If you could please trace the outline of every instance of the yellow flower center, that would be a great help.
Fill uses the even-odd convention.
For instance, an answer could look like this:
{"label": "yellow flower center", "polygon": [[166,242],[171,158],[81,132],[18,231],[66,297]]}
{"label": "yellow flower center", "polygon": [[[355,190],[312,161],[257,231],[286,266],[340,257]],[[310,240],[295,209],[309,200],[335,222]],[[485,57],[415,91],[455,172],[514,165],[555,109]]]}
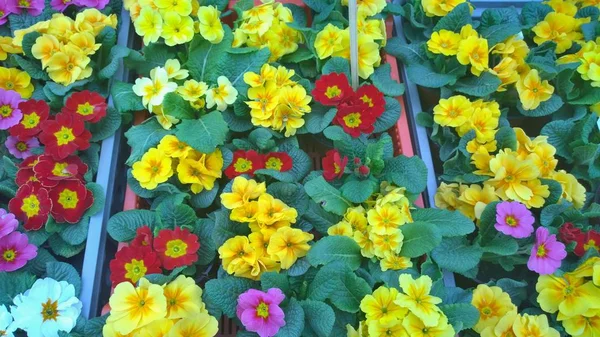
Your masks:
{"label": "yellow flower center", "polygon": [[600,248],[595,241],[596,240],[591,239],[586,243],[584,245],[584,250],[586,250],[586,251],[591,248],[593,248],[600,251]]}
{"label": "yellow flower center", "polygon": [[543,258],[544,257],[547,255],[547,251],[545,245],[546,244],[541,244],[538,248],[536,253],[537,257]]}
{"label": "yellow flower center", "polygon": [[264,318],[268,318],[269,316],[269,305],[263,302],[261,302],[256,308],[256,315],[259,317]]}
{"label": "yellow flower center", "polygon": [[429,330],[427,329],[429,328],[423,328],[422,331],[424,335],[427,335]]}
{"label": "yellow flower center", "polygon": [[492,309],[488,307],[484,307],[481,311],[482,316],[486,316],[486,317],[491,315],[493,312],[493,310]]}
{"label": "yellow flower center", "polygon": [[77,108],[77,113],[81,115],[85,116],[93,114],[94,110],[94,106],[93,106],[88,102],[84,103],[86,104],[79,104]]}
{"label": "yellow flower center", "polygon": [[340,166],[336,163],[332,164],[334,165],[334,172],[335,174],[339,174],[341,171],[341,170]]}
{"label": "yellow flower center", "polygon": [[33,112],[29,114],[24,114],[21,123],[25,129],[31,129],[37,126],[40,121],[40,116],[35,112]]}
{"label": "yellow flower center", "polygon": [[31,195],[23,199],[23,203],[21,207],[21,211],[23,211],[29,219],[30,218],[35,216],[39,214],[40,208],[40,202],[36,195]]}
{"label": "yellow flower center", "polygon": [[[132,259],[131,262],[125,264],[125,269],[127,272],[125,275],[125,277],[135,283],[136,283],[146,274],[147,270],[147,268],[146,268],[143,260]],[[142,302],[140,304],[143,306]]]}
{"label": "yellow flower center", "polygon": [[0,108],[0,114],[1,116],[7,118],[5,117],[10,117],[12,114],[13,109],[12,108],[10,105],[2,105]]}
{"label": "yellow flower center", "polygon": [[27,150],[28,148],[27,144],[24,142],[18,142],[16,145],[17,150],[20,150],[18,151],[23,152]]}
{"label": "yellow flower center", "polygon": [[75,137],[72,129],[64,126],[62,126],[60,130],[54,133],[54,135],[57,141],[57,144],[60,146],[66,145],[75,140]]}
{"label": "yellow flower center", "polygon": [[46,303],[42,304],[42,309],[41,313],[44,321],[52,320],[56,321],[59,315],[58,314],[58,302],[56,301],[51,301],[51,299],[48,299]]}
{"label": "yellow flower center", "polygon": [[69,63],[66,67],[68,71],[72,71],[75,67],[76,66],[71,63]]}
{"label": "yellow flower center", "polygon": [[445,48],[448,47],[448,43],[446,42],[442,42],[441,45],[441,47]]}
{"label": "yellow flower center", "polygon": [[361,98],[362,101],[367,104],[372,108],[374,105],[372,100],[369,96],[365,95],[364,94]]}
{"label": "yellow flower center", "polygon": [[5,251],[4,252],[2,256],[3,258],[6,262],[11,262],[16,259],[16,253],[13,249],[9,249]]}
{"label": "yellow flower center", "polygon": [[8,81],[8,83],[7,81],[5,85],[6,87],[6,88],[10,90],[14,88],[14,83],[12,81]]}
{"label": "yellow flower center", "polygon": [[179,239],[175,239],[177,240],[172,240],[167,242],[166,246],[167,248],[165,252],[165,255],[172,258],[176,258],[187,255],[187,250],[188,244],[183,241]]}
{"label": "yellow flower center", "polygon": [[458,116],[459,114],[457,110],[452,109],[448,111],[448,116],[452,118],[454,118]]}
{"label": "yellow flower center", "polygon": [[507,182],[511,182],[515,179],[514,178],[512,175],[508,175],[505,177],[505,181]]}
{"label": "yellow flower center", "polygon": [[506,224],[512,227],[514,227],[518,225],[518,223],[516,219],[511,215],[510,215],[505,218],[505,220]]}
{"label": "yellow flower center", "polygon": [[252,162],[244,158],[239,158],[234,165],[235,171],[239,173],[241,173],[246,172],[252,170]]}
{"label": "yellow flower center", "polygon": [[67,168],[68,164],[65,162],[57,162],[59,163],[55,163],[52,173],[54,176],[65,177],[69,176],[71,175],[67,173],[65,169]]}
{"label": "yellow flower center", "polygon": [[267,169],[271,169],[279,171],[281,170],[283,163],[280,159],[275,157],[270,157],[272,158],[269,158],[265,164],[265,165]]}
{"label": "yellow flower center", "polygon": [[79,200],[77,192],[69,189],[64,189],[64,190],[60,192],[58,200],[59,204],[61,204],[64,209],[73,209],[77,207]]}
{"label": "yellow flower center", "polygon": [[325,96],[329,98],[330,99],[334,97],[337,97],[341,95],[341,91],[338,86],[330,86],[332,87],[327,87],[325,94]]}
{"label": "yellow flower center", "polygon": [[360,118],[361,117],[360,113],[356,112],[357,113],[351,113],[344,117],[343,118],[344,121],[347,127],[354,128],[360,126],[362,122]]}

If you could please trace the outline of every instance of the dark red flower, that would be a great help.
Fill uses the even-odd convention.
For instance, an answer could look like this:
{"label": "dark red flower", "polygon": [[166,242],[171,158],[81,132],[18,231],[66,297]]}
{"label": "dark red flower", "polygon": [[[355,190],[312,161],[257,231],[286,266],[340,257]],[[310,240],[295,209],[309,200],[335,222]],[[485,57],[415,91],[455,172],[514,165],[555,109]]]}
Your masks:
{"label": "dark red flower", "polygon": [[95,123],[101,120],[106,115],[107,109],[107,105],[104,97],[97,93],[87,90],[74,93],[68,98],[62,111],[77,116],[82,119],[91,123]]}
{"label": "dark red flower", "polygon": [[182,229],[176,226],[174,230],[166,229],[160,231],[154,242],[154,247],[160,258],[165,269],[172,270],[178,267],[191,265],[198,260],[197,252],[200,247],[197,236],[186,229]]}
{"label": "dark red flower", "polygon": [[361,101],[348,105],[340,105],[334,121],[343,128],[345,132],[355,138],[359,137],[362,133],[369,134],[373,132],[375,119],[371,113],[368,105]]}
{"label": "dark red flower", "polygon": [[110,277],[113,287],[122,282],[128,282],[135,284],[143,277],[150,274],[162,273],[160,260],[157,254],[149,247],[130,247],[124,247],[117,252],[114,259],[110,261]]}
{"label": "dark red flower", "polygon": [[593,230],[591,230],[585,234],[581,241],[577,241],[577,245],[575,248],[574,253],[578,256],[583,256],[586,251],[592,248],[600,252],[600,233]]}
{"label": "dark red flower", "polygon": [[287,171],[291,169],[293,165],[293,161],[291,157],[287,153],[283,152],[272,152],[264,155],[264,163],[265,161],[264,167],[267,169],[272,169],[278,171],[283,172]]}
{"label": "dark red flower", "polygon": [[88,148],[90,144],[91,134],[85,127],[83,120],[78,118],[71,114],[65,113],[61,113],[57,115],[55,120],[48,120],[42,123],[42,131],[39,137],[41,142],[45,145],[45,153],[50,155],[56,160],[61,160],[72,154],[78,150],[84,150]]}
{"label": "dark red flower", "polygon": [[153,246],[153,238],[154,240],[153,234],[151,230],[148,226],[141,226],[143,227],[138,227],[136,231],[136,236],[130,244],[130,246],[135,247],[148,247],[152,248]]}
{"label": "dark red flower", "polygon": [[559,239],[566,244],[568,244],[574,241],[582,241],[585,235],[581,230],[573,225],[573,223],[567,222],[560,227],[559,232]]}
{"label": "dark red flower", "polygon": [[56,222],[60,223],[64,222],[71,223],[76,223],[80,221],[85,211],[91,207],[94,201],[94,197],[91,191],[87,190],[84,184],[78,180],[63,180],[49,191],[49,195],[52,202],[52,208],[51,213]]}
{"label": "dark red flower", "polygon": [[356,97],[369,106],[369,112],[375,119],[381,116],[385,110],[385,104],[386,104],[384,96],[374,85],[363,85],[358,89],[356,93]]}
{"label": "dark red flower", "polygon": [[41,187],[39,180],[35,177],[33,169],[39,160],[39,156],[31,156],[22,161],[17,172],[16,176],[15,181],[18,186],[21,186],[27,183],[31,183],[35,190]]}
{"label": "dark red flower", "polygon": [[264,161],[262,156],[253,150],[245,151],[239,150],[234,152],[233,156],[233,160],[229,167],[224,171],[226,175],[230,180],[240,175],[245,174],[253,177],[256,170],[264,168]]}
{"label": "dark red flower", "polygon": [[334,149],[327,152],[325,157],[322,160],[323,176],[327,181],[331,181],[337,178],[341,178],[343,176],[345,167],[346,167],[349,158],[345,156],[342,158],[339,152],[335,149]]}
{"label": "dark red flower", "polygon": [[44,188],[36,188],[32,183],[27,183],[19,188],[14,198],[9,201],[9,211],[15,215],[19,220],[23,222],[23,226],[27,231],[38,230],[44,226],[48,218],[48,216],[52,207],[52,202],[49,197],[48,190]]}
{"label": "dark red flower", "polygon": [[311,93],[315,100],[325,106],[336,106],[345,99],[354,94],[354,92],[349,84],[347,77],[344,73],[338,74],[336,72],[321,76],[315,83],[315,87]]}
{"label": "dark red flower", "polygon": [[48,118],[50,110],[48,104],[44,101],[31,99],[20,103],[19,104],[19,108],[22,112],[23,116],[20,122],[9,129],[10,134],[22,141],[37,135],[41,130],[41,126]]}
{"label": "dark red flower", "polygon": [[367,177],[370,173],[370,168],[368,166],[364,165],[363,165],[358,168],[358,170],[359,174],[364,177]]}
{"label": "dark red flower", "polygon": [[54,187],[62,180],[77,180],[84,182],[83,176],[88,170],[87,166],[78,156],[70,156],[61,160],[54,160],[50,155],[43,155],[39,157],[39,161],[34,167],[35,176],[40,183],[45,187]]}

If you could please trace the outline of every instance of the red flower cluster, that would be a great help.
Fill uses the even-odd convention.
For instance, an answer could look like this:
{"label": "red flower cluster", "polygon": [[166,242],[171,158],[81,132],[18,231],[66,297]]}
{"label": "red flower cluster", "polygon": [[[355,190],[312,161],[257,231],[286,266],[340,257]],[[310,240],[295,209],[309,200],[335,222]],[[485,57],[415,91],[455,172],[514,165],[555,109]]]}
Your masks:
{"label": "red flower cluster", "polygon": [[62,160],[54,160],[52,156],[47,155],[31,156],[21,163],[16,176],[16,182],[20,187],[16,195],[9,203],[9,210],[16,215],[19,220],[23,221],[25,230],[39,230],[46,223],[49,214],[59,223],[78,223],[87,209],[93,204],[94,198],[92,192],[85,187],[84,175],[89,168],[77,156],[70,156]]}
{"label": "red flower cluster", "polygon": [[25,141],[33,137],[35,137],[41,132],[41,126],[49,117],[50,108],[46,102],[41,100],[35,100],[31,99],[20,103],[19,104],[19,108],[22,112],[23,116],[20,122],[9,129],[10,135],[16,137],[21,141]]}
{"label": "red flower cluster", "polygon": [[293,160],[286,152],[271,152],[267,154],[260,154],[253,150],[246,151],[242,150],[239,150],[234,153],[232,162],[224,172],[229,179],[245,174],[251,177],[253,177],[256,170],[263,169],[270,169],[282,172],[290,170],[293,165]]}
{"label": "red flower cluster", "polygon": [[197,236],[188,230],[177,227],[174,230],[166,229],[161,230],[155,238],[152,232],[148,226],[144,226],[137,229],[135,237],[128,247],[124,247],[118,251],[114,259],[110,261],[111,281],[114,286],[122,282],[130,282],[135,284],[143,277],[149,274],[162,273],[162,268],[169,270],[184,266],[190,266],[198,260],[197,252],[200,247]]}
{"label": "red flower cluster", "polygon": [[559,230],[559,237],[565,244],[569,244],[576,241],[576,246],[573,252],[579,257],[583,256],[588,249],[593,248],[600,251],[600,233],[594,230],[590,230],[584,233],[582,230],[576,227],[572,223],[568,222],[563,224]]}
{"label": "red flower cluster", "polygon": [[323,176],[327,181],[331,181],[337,178],[341,178],[343,176],[345,168],[347,164],[348,160],[348,156],[341,157],[340,153],[335,149],[334,149],[327,152],[325,157],[322,160]]}
{"label": "red flower cluster", "polygon": [[330,73],[332,74],[323,75],[315,84],[315,88],[311,92],[316,101],[326,106],[336,106],[338,110],[334,120],[335,123],[343,127],[344,131],[354,137],[358,137],[362,134],[371,134],[374,130],[374,124],[377,118],[381,116],[385,110],[385,101],[384,96],[374,85],[363,85],[355,93],[352,89],[345,74]]}

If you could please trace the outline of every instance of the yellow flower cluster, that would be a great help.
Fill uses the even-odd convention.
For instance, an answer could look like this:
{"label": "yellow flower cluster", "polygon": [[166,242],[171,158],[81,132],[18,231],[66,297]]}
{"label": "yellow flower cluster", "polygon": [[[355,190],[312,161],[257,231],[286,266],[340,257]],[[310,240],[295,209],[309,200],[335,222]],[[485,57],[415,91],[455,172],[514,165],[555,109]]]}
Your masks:
{"label": "yellow flower cluster", "polygon": [[435,196],[436,206],[444,209],[459,210],[464,214],[472,219],[478,219],[485,206],[491,202],[499,199],[521,202],[529,208],[541,208],[550,194],[549,186],[543,184],[540,179],[551,179],[556,181],[562,186],[562,194],[561,199],[571,202],[578,208],[582,208],[586,198],[585,189],[574,176],[563,170],[555,171],[558,161],[554,156],[557,150],[547,140],[547,136],[539,136],[534,139],[529,138],[521,128],[513,128],[516,134],[517,142],[517,150],[503,149],[494,155],[484,146],[480,146],[471,158],[471,162],[477,169],[474,173],[480,175],[486,175],[492,177],[481,186],[474,184],[469,186],[460,184],[441,184]]}
{"label": "yellow flower cluster", "polygon": [[287,137],[295,135],[297,129],[303,126],[305,122],[303,116],[311,111],[309,104],[312,99],[301,85],[291,79],[295,74],[294,70],[279,66],[276,68],[268,64],[264,64],[261,68],[260,73],[248,72],[244,74],[244,81],[251,87],[248,91],[248,98],[251,100],[245,102],[251,109],[250,114],[253,125],[258,126],[267,127],[277,131],[281,131],[285,130],[285,136]]}
{"label": "yellow flower cluster", "polygon": [[457,33],[443,29],[438,32],[434,32],[431,37],[427,42],[428,50],[436,54],[442,54],[448,56],[456,55],[458,62],[463,65],[471,65],[471,71],[475,76],[480,76],[482,72],[489,70],[489,49],[487,39],[480,37],[470,24],[462,27],[460,33]]}
{"label": "yellow flower cluster", "polygon": [[467,2],[467,0],[421,0],[422,7],[425,13],[428,17],[433,17],[435,16],[440,17],[444,17],[450,12],[457,6],[463,3]]}
{"label": "yellow flower cluster", "polygon": [[233,181],[231,193],[222,193],[221,198],[222,205],[226,208],[231,210],[230,219],[240,223],[247,223],[252,233],[248,236],[236,236],[227,240],[218,250],[224,269],[230,274],[240,277],[258,280],[263,272],[276,271],[283,269],[288,269],[301,257],[305,257],[310,248],[308,242],[312,240],[314,236],[299,229],[292,228],[291,224],[296,222],[297,211],[266,192],[266,183],[258,183],[254,180],[238,176]]}
{"label": "yellow flower cluster", "polygon": [[504,293],[500,287],[481,284],[474,290],[471,304],[479,311],[480,317],[478,322],[473,329],[483,337],[497,337],[504,336],[527,337],[534,336],[555,337],[559,337],[560,333],[549,325],[547,317],[543,315],[518,314],[517,308],[511,301],[509,294],[505,292]]}
{"label": "yellow flower cluster", "polygon": [[328,235],[341,235],[353,238],[360,247],[363,256],[369,258],[376,257],[380,262],[382,271],[407,269],[413,265],[410,259],[400,255],[404,237],[400,227],[407,223],[413,222],[410,210],[410,203],[405,194],[405,189],[384,183],[381,186],[381,192],[372,196],[372,199],[363,206],[348,208],[342,220],[328,229]]}
{"label": "yellow flower cluster", "polygon": [[525,60],[529,52],[529,48],[526,42],[515,35],[492,47],[492,54],[500,55],[502,58],[499,63],[490,70],[490,72],[498,77],[502,82],[497,91],[502,92],[507,90],[507,86],[511,84],[517,83],[520,79],[528,74],[530,68]]}
{"label": "yellow flower cluster", "polygon": [[223,157],[220,149],[216,149],[215,152],[208,154],[201,153],[195,150],[185,143],[180,141],[174,135],[167,135],[162,138],[157,148],[151,148],[143,155],[140,161],[134,163],[132,167],[132,175],[139,182],[141,187],[151,190],[156,188],[159,184],[167,181],[176,171],[179,182],[183,184],[190,184],[192,193],[199,193],[205,190],[210,190],[214,188],[215,181],[222,176],[223,162]]}
{"label": "yellow flower cluster", "polygon": [[588,337],[600,335],[600,303],[598,299],[600,295],[600,258],[593,257],[588,259],[574,271],[561,276],[553,275],[540,275],[535,289],[539,293],[537,300],[543,310],[553,314],[558,312],[558,319],[562,324],[568,334],[575,337]]}
{"label": "yellow flower cluster", "polygon": [[75,20],[60,13],[54,14],[50,20],[42,21],[28,28],[15,31],[14,45],[21,47],[23,38],[27,33],[36,32],[42,34],[37,39],[31,50],[32,55],[41,62],[42,67],[54,82],[67,86],[76,81],[90,77],[92,73],[91,61],[90,56],[94,55],[101,46],[95,39],[105,27],[117,28],[117,17],[113,14],[108,17],[96,9],[92,8],[77,14]]}
{"label": "yellow flower cluster", "polygon": [[581,49],[576,53],[563,56],[558,59],[557,63],[561,64],[575,62],[581,62],[577,69],[583,80],[590,81],[593,87],[600,87],[600,37],[594,41],[590,41],[581,44]]}
{"label": "yellow flower cluster", "polygon": [[398,337],[404,336],[419,337],[451,337],[456,334],[446,315],[436,306],[442,302],[440,298],[430,295],[432,284],[431,277],[424,275],[415,280],[410,274],[402,274],[399,278],[399,283],[402,293],[395,288],[389,288],[382,286],[375,290],[372,295],[365,296],[360,303],[360,309],[366,315],[366,320],[361,322],[358,331],[348,325],[348,337],[385,337],[389,336]]}
{"label": "yellow flower cluster", "polygon": [[[381,62],[380,48],[386,45],[386,31],[384,19],[369,19],[367,13],[374,12],[379,13],[385,6],[385,1],[377,0],[370,0],[368,1],[361,1],[359,8],[359,14],[357,19],[358,39],[358,71],[361,78],[366,79],[374,72],[374,68],[378,67]],[[314,44],[319,59],[325,59],[331,57],[341,57],[350,60],[350,33],[349,28],[342,29],[332,24],[327,24],[317,35]]]}
{"label": "yellow flower cluster", "polygon": [[218,321],[208,313],[202,300],[202,290],[192,278],[181,275],[166,285],[151,284],[146,278],[141,278],[137,287],[128,282],[120,283],[115,289],[109,300],[111,311],[103,328],[103,337],[140,336],[190,337],[211,337],[216,335],[218,331]]}
{"label": "yellow flower cluster", "polygon": [[552,41],[556,43],[556,53],[561,54],[572,47],[574,42],[580,43],[584,43],[584,37],[581,31],[581,25],[590,22],[590,18],[575,18],[578,8],[575,4],[566,1],[552,0],[545,3],[555,10],[547,14],[543,21],[540,22],[531,29],[536,34],[533,38],[534,42],[539,45],[548,41]]}
{"label": "yellow flower cluster", "polygon": [[31,78],[26,71],[22,71],[17,68],[8,68],[0,67],[0,88],[6,90],[11,90],[16,92],[20,94],[22,98],[27,99],[31,97],[34,90],[34,86],[31,82]]}
{"label": "yellow flower cluster", "polygon": [[2,61],[6,60],[9,54],[19,54],[23,53],[22,48],[19,46],[14,45],[13,40],[13,38],[9,36],[1,36],[0,39],[0,61]]}
{"label": "yellow flower cluster", "polygon": [[274,62],[278,60],[283,56],[295,52],[298,48],[298,43],[303,43],[303,35],[298,31],[286,25],[293,22],[294,20],[291,10],[279,3],[272,0],[268,1],[263,0],[264,3],[243,12],[241,22],[238,28],[234,30],[234,39],[232,47],[237,48],[245,45],[251,47],[264,48],[268,48],[270,52],[270,57],[269,62]]}

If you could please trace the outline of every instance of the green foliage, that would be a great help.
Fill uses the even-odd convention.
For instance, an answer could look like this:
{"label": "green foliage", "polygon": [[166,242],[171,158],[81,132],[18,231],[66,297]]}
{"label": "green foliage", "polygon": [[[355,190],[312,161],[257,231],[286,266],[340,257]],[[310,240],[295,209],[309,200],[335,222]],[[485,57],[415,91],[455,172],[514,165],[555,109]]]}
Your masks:
{"label": "green foliage", "polygon": [[61,262],[48,262],[46,269],[47,276],[57,281],[65,281],[70,284],[74,286],[76,295],[81,292],[81,279],[78,273],[73,266],[69,264]]}
{"label": "green foliage", "polygon": [[399,156],[388,160],[386,160],[383,175],[386,180],[391,181],[398,186],[405,187],[408,192],[414,194],[419,194],[425,190],[427,182],[427,168],[421,159],[415,156],[413,157],[407,157],[403,155]]}
{"label": "green foliage", "polygon": [[222,114],[218,111],[214,111],[198,119],[190,119],[184,120],[179,124],[177,126],[175,136],[181,141],[186,143],[196,150],[203,153],[213,153],[217,147],[224,144],[228,131],[227,123],[224,120]]}
{"label": "green foliage", "polygon": [[404,92],[404,84],[398,82],[391,77],[391,66],[388,64],[382,64],[380,67],[376,68],[374,73],[371,77],[371,79],[376,88],[380,91],[385,95],[394,97],[397,96],[401,96]]}
{"label": "green foliage", "polygon": [[107,231],[112,238],[119,242],[126,242],[131,241],[135,237],[137,228],[144,226],[148,226],[152,229],[160,227],[162,222],[157,212],[146,210],[127,210],[113,215],[109,220],[107,226]]}
{"label": "green foliage", "polygon": [[470,245],[466,238],[460,237],[452,237],[450,238],[444,238],[441,243],[432,251],[431,255],[434,261],[443,269],[463,274],[465,274],[472,269],[477,267],[481,259],[483,251],[477,244]]}
{"label": "green foliage", "polygon": [[335,314],[332,308],[325,303],[311,300],[302,300],[300,303],[304,312],[305,320],[304,335],[308,333],[312,336],[323,337],[328,337],[332,331],[335,320]]}
{"label": "green foliage", "polygon": [[305,183],[304,187],[306,192],[312,199],[314,201],[319,204],[327,211],[339,215],[344,215],[347,208],[352,206],[351,202],[344,198],[341,194],[341,192],[331,185],[321,176],[320,176]]}
{"label": "green foliage", "polygon": [[258,283],[244,278],[231,277],[227,277],[223,279],[216,279],[210,280],[206,283],[203,295],[205,301],[213,304],[226,315],[231,318],[234,318],[236,314],[237,299],[239,295],[252,288],[258,288]]}
{"label": "green foliage", "polygon": [[307,257],[309,263],[313,266],[324,265],[339,261],[343,263],[353,270],[356,270],[360,266],[362,257],[360,250],[360,248],[352,238],[341,236],[328,236],[322,238],[315,243],[308,252]]}
{"label": "green foliage", "polygon": [[441,232],[436,225],[425,222],[417,221],[400,226],[400,228],[404,236],[404,238],[400,255],[412,258],[418,257],[429,252],[441,243],[442,237]]}
{"label": "green foliage", "polygon": [[489,72],[485,72],[478,76],[474,76],[463,78],[457,81],[453,87],[453,89],[461,93],[476,97],[484,97],[496,92],[496,91],[502,82],[497,76]]}
{"label": "green foliage", "polygon": [[9,273],[5,272],[0,272],[0,305],[6,305],[8,306],[13,305],[13,298],[19,294],[22,294],[32,286],[36,279],[36,276],[28,272],[17,271]]}
{"label": "green foliage", "polygon": [[418,208],[410,211],[415,222],[432,224],[436,226],[438,231],[442,237],[447,237],[464,236],[471,233],[475,230],[475,226],[473,222],[458,211],[450,211],[442,209],[426,208]]}
{"label": "green foliage", "polygon": [[457,6],[449,13],[445,16],[440,19],[433,29],[435,32],[439,31],[443,29],[459,33],[462,27],[468,24],[472,24],[470,5],[467,3],[462,3]]}

